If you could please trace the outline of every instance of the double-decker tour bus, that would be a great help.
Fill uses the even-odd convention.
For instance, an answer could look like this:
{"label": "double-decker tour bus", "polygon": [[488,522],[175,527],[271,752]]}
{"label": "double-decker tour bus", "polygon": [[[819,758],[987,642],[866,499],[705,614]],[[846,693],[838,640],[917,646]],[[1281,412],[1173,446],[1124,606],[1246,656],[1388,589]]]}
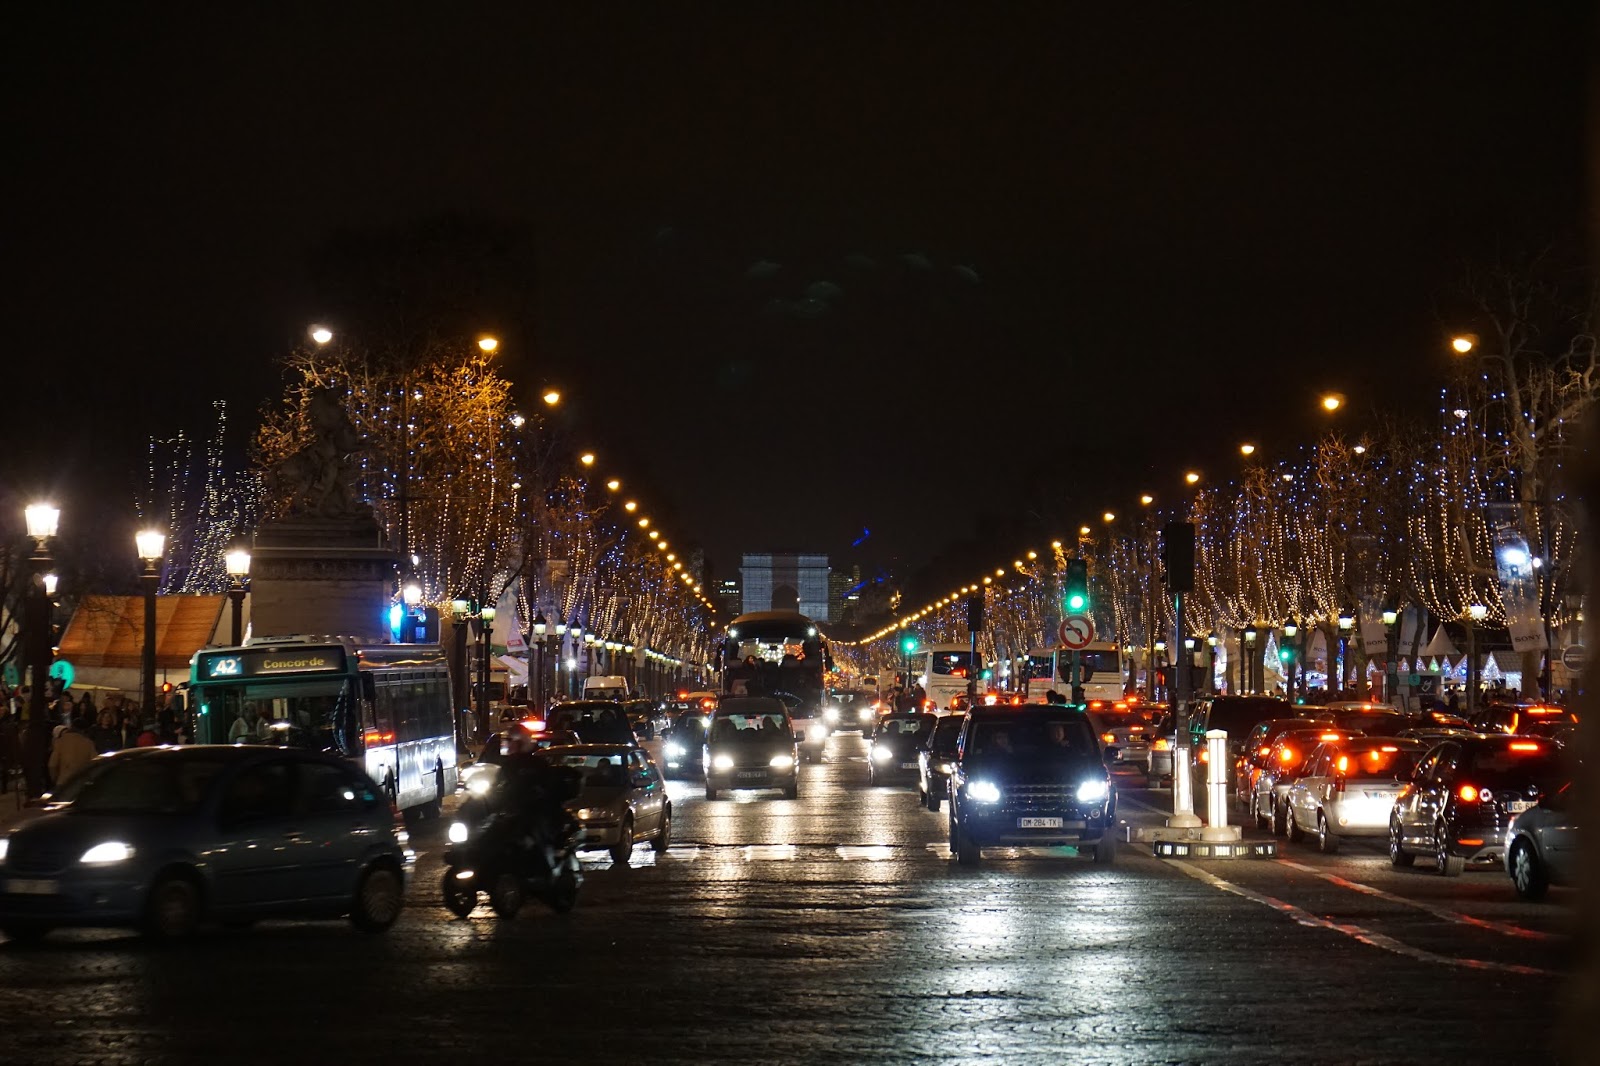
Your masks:
{"label": "double-decker tour bus", "polygon": [[792,611],[768,611],[743,614],[729,622],[718,660],[723,695],[788,695],[792,713],[808,718],[819,716],[824,694],[824,682],[832,663],[826,641],[816,624],[805,615]]}
{"label": "double-decker tour bus", "polygon": [[[1086,701],[1113,703],[1124,698],[1125,690],[1124,668],[1120,644],[1094,641],[1078,652],[1080,667],[1080,680]],[[1035,649],[1028,652],[1024,693],[1029,702],[1044,702],[1047,692],[1053,689],[1071,700],[1072,652],[1064,647]]]}
{"label": "double-decker tour bus", "polygon": [[264,744],[334,752],[358,762],[386,789],[400,810],[416,808],[436,813],[442,797],[456,788],[457,757],[450,682],[445,652],[437,645],[412,644],[364,645],[343,637],[293,636],[253,638],[242,646],[200,649],[191,659],[190,706],[194,717],[196,742]]}

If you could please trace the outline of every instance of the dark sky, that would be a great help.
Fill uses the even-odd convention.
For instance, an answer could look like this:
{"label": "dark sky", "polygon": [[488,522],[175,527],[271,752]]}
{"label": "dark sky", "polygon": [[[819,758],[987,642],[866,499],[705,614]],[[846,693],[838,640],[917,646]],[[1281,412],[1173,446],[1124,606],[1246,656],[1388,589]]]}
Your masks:
{"label": "dark sky", "polygon": [[811,4],[788,17],[628,5],[591,18],[530,14],[520,21],[457,5],[403,18],[390,5],[41,7],[6,33],[6,371],[12,383],[4,463],[10,487],[71,493],[111,477],[155,427],[193,423],[221,396],[245,423],[275,382],[270,361],[331,305],[314,264],[340,230],[398,231],[447,214],[516,233],[532,244],[533,280],[484,312],[528,380],[560,382],[579,397],[597,448],[618,461],[730,570],[740,551],[792,547],[915,565],[968,537],[1063,529],[1200,464],[1223,473],[1240,438],[1287,449],[1318,431],[1313,396],[1330,385],[1351,395],[1354,419],[1382,406],[1426,407],[1443,367],[1438,309],[1463,261],[1581,238],[1592,27],[1575,4],[1333,9],[1148,5],[1127,19],[1088,19],[1086,4],[942,15],[919,3],[837,18]]}

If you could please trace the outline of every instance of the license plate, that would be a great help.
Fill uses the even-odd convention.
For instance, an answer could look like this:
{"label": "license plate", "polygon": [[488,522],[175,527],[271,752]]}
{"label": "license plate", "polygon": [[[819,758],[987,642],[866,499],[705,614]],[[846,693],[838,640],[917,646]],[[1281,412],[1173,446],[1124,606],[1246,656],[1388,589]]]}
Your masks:
{"label": "license plate", "polygon": [[917,769],[919,765],[915,762],[905,762],[900,764],[900,768],[904,770]]}
{"label": "license plate", "polygon": [[4,883],[4,888],[7,893],[22,895],[52,895],[58,893],[58,883],[53,880],[25,879],[7,879]]}
{"label": "license plate", "polygon": [[736,777],[740,779],[748,779],[765,778],[767,775],[766,771],[756,770],[750,771],[741,771],[737,772]]}
{"label": "license plate", "polygon": [[1063,819],[1059,817],[1023,817],[1018,819],[1018,827],[1024,829],[1042,829],[1047,828],[1060,829],[1063,824]]}
{"label": "license plate", "polygon": [[1508,813],[1521,813],[1526,811],[1534,805],[1531,801],[1507,801],[1505,807]]}

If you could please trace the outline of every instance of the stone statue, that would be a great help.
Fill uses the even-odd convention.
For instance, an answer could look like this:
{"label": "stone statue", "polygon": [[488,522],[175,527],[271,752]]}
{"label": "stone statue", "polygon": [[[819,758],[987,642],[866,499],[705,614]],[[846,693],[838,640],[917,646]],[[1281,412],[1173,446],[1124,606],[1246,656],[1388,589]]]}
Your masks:
{"label": "stone statue", "polygon": [[346,518],[367,509],[354,499],[352,489],[356,467],[353,457],[362,448],[362,438],[345,413],[341,389],[321,387],[311,395],[307,409],[310,437],[306,444],[283,459],[266,472],[266,487],[270,497],[280,501],[285,513],[322,518]]}

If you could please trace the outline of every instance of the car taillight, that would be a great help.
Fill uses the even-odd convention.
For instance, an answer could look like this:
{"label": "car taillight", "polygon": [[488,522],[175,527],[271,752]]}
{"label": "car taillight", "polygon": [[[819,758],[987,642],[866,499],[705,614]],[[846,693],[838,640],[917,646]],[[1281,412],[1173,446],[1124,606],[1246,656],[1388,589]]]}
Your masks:
{"label": "car taillight", "polygon": [[1198,760],[1202,763],[1208,763],[1209,759],[1209,750],[1203,747],[1199,749],[1198,756]]}
{"label": "car taillight", "polygon": [[1115,735],[1111,732],[1106,732],[1101,735],[1102,744],[1110,744],[1115,742]]}
{"label": "car taillight", "polygon": [[1517,752],[1536,752],[1540,750],[1540,745],[1535,742],[1513,742],[1508,745],[1509,750]]}
{"label": "car taillight", "polygon": [[1291,748],[1285,747],[1280,750],[1279,755],[1279,761],[1286,765],[1295,761],[1295,751]]}
{"label": "car taillight", "polygon": [[1271,751],[1271,746],[1263,746],[1258,749],[1257,754],[1260,757],[1265,757],[1269,755]]}
{"label": "car taillight", "polygon": [[1152,745],[1152,750],[1159,751],[1165,751],[1170,750],[1170,742],[1165,738],[1157,738]]}
{"label": "car taillight", "polygon": [[1462,784],[1458,790],[1458,797],[1465,802],[1476,802],[1479,797],[1479,790],[1475,787],[1469,784]]}

